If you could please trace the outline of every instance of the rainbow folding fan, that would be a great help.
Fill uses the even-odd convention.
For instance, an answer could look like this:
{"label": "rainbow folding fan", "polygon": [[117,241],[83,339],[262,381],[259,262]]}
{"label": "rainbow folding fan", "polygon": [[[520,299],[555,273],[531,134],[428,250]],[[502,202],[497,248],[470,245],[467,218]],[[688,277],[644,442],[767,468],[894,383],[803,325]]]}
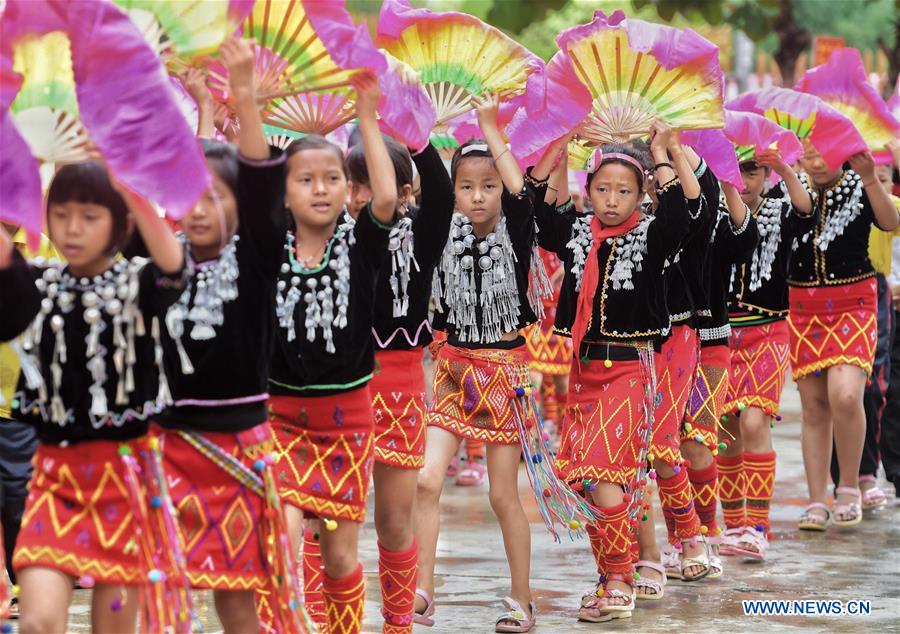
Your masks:
{"label": "rainbow folding fan", "polygon": [[762,115],[795,134],[802,141],[810,143],[820,154],[830,169],[836,169],[853,154],[867,151],[867,144],[851,120],[814,95],[783,88],[773,87],[746,93],[729,102],[726,107],[730,110],[751,112]]}
{"label": "rainbow folding fan", "polygon": [[62,32],[56,31],[42,36],[32,37],[23,40],[14,48],[13,70],[24,78],[21,88],[11,106],[12,115],[17,128],[29,145],[32,155],[43,163],[74,163],[98,156],[79,117],[69,38]]}
{"label": "rainbow folding fan", "polygon": [[253,8],[253,0],[212,1],[208,0],[113,0],[139,28],[150,45],[164,61],[176,57],[188,58],[214,53],[223,41],[232,34]]}
{"label": "rainbow folding fan", "polygon": [[900,135],[900,124],[876,90],[867,80],[866,73],[859,51],[853,48],[844,48],[833,52],[826,63],[806,71],[794,88],[799,91],[815,95],[851,120],[872,152],[883,152],[887,143]]}
{"label": "rainbow folding fan", "polygon": [[505,99],[528,92],[528,109],[539,109],[544,99],[544,64],[539,58],[495,28],[470,15],[457,12],[434,12],[424,9],[412,9],[406,0],[384,0],[378,22],[376,44],[417,71],[423,85],[435,107],[438,125],[445,124],[470,110],[472,96],[493,91]]}
{"label": "rainbow folding fan", "polygon": [[784,161],[790,164],[796,161],[803,153],[803,148],[795,134],[760,115],[749,112],[735,111],[725,108],[725,126],[723,130],[695,130],[682,132],[681,141],[692,147],[705,161],[718,179],[729,183],[741,190],[744,186],[739,167],[740,163],[752,160],[757,153],[774,147],[778,149]]}
{"label": "rainbow folding fan", "polygon": [[[258,97],[266,106],[263,118],[269,124],[298,132],[325,134],[339,127],[354,117],[353,94],[349,79],[361,71],[372,71],[378,78],[384,96],[378,108],[384,128],[411,147],[418,148],[425,144],[434,122],[434,114],[421,85],[408,81],[374,44],[364,25],[355,25],[342,0],[258,0],[243,27],[243,36],[255,40],[257,88]],[[220,100],[229,101],[228,74],[219,62],[209,62],[211,90]]]}
{"label": "rainbow folding fan", "polygon": [[11,166],[4,162],[0,218],[25,226],[32,236],[41,229],[40,189],[35,198],[33,189],[39,162],[65,162],[85,159],[96,149],[115,176],[132,189],[163,207],[175,219],[186,213],[209,184],[209,173],[192,131],[182,114],[159,60],[131,21],[112,4],[101,2],[68,2],[64,0],[8,0],[0,22],[0,52],[3,155],[25,138],[36,161],[29,161],[27,155],[18,155]]}
{"label": "rainbow folding fan", "polygon": [[723,102],[723,75],[718,62],[718,48],[690,29],[680,29],[626,18],[620,10],[607,17],[603,11],[597,11],[592,22],[565,30],[555,39],[560,49],[548,66],[547,106],[543,114],[522,121],[509,135],[522,146],[516,150],[524,155],[577,127],[579,137],[593,144],[620,143],[646,134],[654,120],[663,120],[676,129],[697,129],[720,128],[724,125]]}

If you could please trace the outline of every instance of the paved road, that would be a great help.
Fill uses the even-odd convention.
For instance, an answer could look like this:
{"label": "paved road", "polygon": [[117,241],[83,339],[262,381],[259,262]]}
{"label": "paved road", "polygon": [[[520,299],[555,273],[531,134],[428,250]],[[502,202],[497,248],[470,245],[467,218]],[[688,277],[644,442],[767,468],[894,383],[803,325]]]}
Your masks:
{"label": "paved road", "polygon": [[[593,561],[586,541],[556,545],[545,532],[533,504],[528,506],[533,528],[532,587],[537,599],[539,616],[537,632],[542,634],[607,630],[643,632],[707,632],[790,631],[900,632],[900,504],[893,498],[890,506],[868,516],[856,531],[830,529],[825,535],[801,533],[794,528],[806,493],[800,450],[799,400],[792,384],[786,390],[782,409],[786,419],[776,430],[777,469],[773,521],[774,541],[765,564],[742,563],[727,557],[724,578],[691,584],[670,583],[666,600],[656,604],[641,603],[632,620],[609,625],[578,624],[572,617],[580,595],[592,582]],[[501,613],[500,599],[507,591],[507,571],[500,534],[489,508],[486,489],[461,489],[448,484],[443,501],[443,530],[438,552],[437,627],[415,629],[422,633],[492,632],[494,619]],[[744,617],[740,601],[751,599],[871,600],[871,613],[866,616],[806,616]],[[379,597],[374,527],[368,521],[361,537],[363,563],[369,576],[365,632],[380,632]],[[71,611],[70,632],[87,632],[88,594],[80,590]],[[198,604],[207,632],[219,632],[208,596],[200,596]],[[528,499],[527,477],[520,474],[523,499]]]}

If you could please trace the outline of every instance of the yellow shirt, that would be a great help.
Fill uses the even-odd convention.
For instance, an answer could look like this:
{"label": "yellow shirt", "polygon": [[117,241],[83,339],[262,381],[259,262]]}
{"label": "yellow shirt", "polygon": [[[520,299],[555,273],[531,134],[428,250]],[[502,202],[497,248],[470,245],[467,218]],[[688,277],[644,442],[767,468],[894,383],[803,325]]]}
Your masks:
{"label": "yellow shirt", "polygon": [[[10,405],[14,395],[19,375],[19,358],[8,343],[0,343],[0,417],[8,419],[12,417]],[[36,254],[27,249],[25,233],[20,229],[13,237],[13,243],[22,255],[26,258],[30,258],[39,256],[47,258],[61,258],[47,237],[42,235],[40,245]]]}
{"label": "yellow shirt", "polygon": [[[869,243],[869,257],[876,272],[880,273],[887,277],[891,274],[892,250],[892,243],[894,238],[900,235],[900,228],[890,232],[886,232],[879,229],[873,225],[870,232]],[[900,212],[900,198],[891,195],[892,199]]]}

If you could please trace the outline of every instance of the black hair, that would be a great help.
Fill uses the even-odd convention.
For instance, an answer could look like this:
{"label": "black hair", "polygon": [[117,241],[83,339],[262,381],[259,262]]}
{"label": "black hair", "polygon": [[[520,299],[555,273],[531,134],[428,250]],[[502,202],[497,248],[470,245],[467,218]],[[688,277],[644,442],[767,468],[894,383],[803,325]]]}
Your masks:
{"label": "black hair", "polygon": [[296,154],[304,150],[319,150],[321,149],[333,151],[340,162],[345,178],[349,178],[346,164],[344,154],[340,147],[329,141],[323,136],[314,134],[293,140],[287,147],[285,152],[288,160]]}
{"label": "black hair", "polygon": [[237,198],[239,164],[237,150],[230,144],[215,140],[207,139],[200,139],[201,148],[209,166],[216,174],[229,188],[232,194]]}
{"label": "black hair", "polygon": [[108,209],[112,217],[112,232],[105,253],[112,256],[122,250],[128,241],[129,225],[129,212],[126,202],[113,186],[106,168],[100,161],[88,161],[65,165],[58,170],[49,187],[47,198],[47,207],[48,213],[51,205],[73,202],[94,204]]}
{"label": "black hair", "polygon": [[[601,165],[610,164],[620,164],[630,169],[635,175],[638,188],[643,190],[645,172],[651,168],[649,153],[644,142],[635,140],[626,144],[605,144],[600,147],[603,157]],[[631,163],[622,159],[612,157],[608,158],[608,154],[622,154],[633,158],[644,168],[640,171]],[[596,165],[594,171],[588,173],[584,190],[589,194],[592,180],[595,174],[599,171],[600,165]]]}
{"label": "black hair", "polygon": [[[394,168],[398,192],[406,185],[413,185],[412,159],[407,148],[402,144],[390,137],[382,135]],[[369,184],[369,178],[363,144],[359,142],[353,145],[346,159],[346,165],[350,180],[362,184]]]}
{"label": "black hair", "polygon": [[761,168],[768,174],[770,170],[768,167],[761,166],[755,159],[751,159],[740,162],[739,168],[742,173],[746,172],[750,172],[755,170]]}
{"label": "black hair", "polygon": [[455,185],[457,172],[459,164],[462,160],[472,158],[486,158],[490,160],[493,168],[494,165],[493,156],[489,150],[473,149],[464,153],[464,150],[474,145],[482,145],[487,146],[486,140],[481,139],[471,138],[456,149],[452,158],[450,167],[451,181]]}

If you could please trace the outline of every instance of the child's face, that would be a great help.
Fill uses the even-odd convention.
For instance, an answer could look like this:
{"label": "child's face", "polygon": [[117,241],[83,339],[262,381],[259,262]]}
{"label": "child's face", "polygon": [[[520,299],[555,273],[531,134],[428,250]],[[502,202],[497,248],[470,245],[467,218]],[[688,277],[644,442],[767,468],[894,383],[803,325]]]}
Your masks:
{"label": "child's face", "polygon": [[752,167],[748,166],[746,167],[742,166],[741,170],[741,174],[744,186],[740,194],[744,204],[749,205],[759,199],[763,192],[766,182],[767,173],[765,168],[758,166]]}
{"label": "child's face", "polygon": [[799,163],[803,171],[807,173],[814,186],[821,187],[829,185],[837,180],[842,173],[842,169],[833,170],[829,170],[824,160],[820,154],[812,144],[804,140],[804,153],[800,158]]}
{"label": "child's face", "polygon": [[107,268],[111,257],[107,252],[113,237],[114,224],[112,214],[107,207],[92,203],[70,201],[63,203],[51,203],[48,209],[48,226],[51,239],[68,263],[74,274],[90,276],[98,274]]}
{"label": "child's face", "polygon": [[892,181],[892,167],[889,163],[885,165],[876,165],[875,172],[877,178],[889,193],[891,192],[893,184]]}
{"label": "child's face", "polygon": [[[195,257],[203,259],[214,257],[219,251],[223,242],[233,234],[237,227],[237,202],[228,185],[212,170],[212,185],[197,202],[188,214],[179,221],[179,226],[191,244]],[[225,227],[221,226],[224,219]]]}
{"label": "child's face", "polygon": [[471,221],[476,233],[485,234],[491,231],[499,219],[502,209],[502,200],[503,184],[499,172],[495,169],[491,160],[486,157],[473,157],[460,160],[457,166],[454,187],[456,209]]}
{"label": "child's face", "polygon": [[292,214],[298,227],[321,228],[334,225],[348,198],[348,182],[344,174],[342,162],[334,151],[327,149],[304,149],[289,157],[286,191],[286,203]]}
{"label": "child's face", "polygon": [[355,181],[350,181],[350,203],[348,209],[351,215],[356,219],[360,212],[372,197],[372,191],[368,183],[362,183]]}
{"label": "child's face", "polygon": [[617,226],[629,218],[638,207],[643,195],[643,191],[637,180],[633,169],[617,163],[608,163],[600,167],[591,180],[589,194],[595,214],[604,226]]}

